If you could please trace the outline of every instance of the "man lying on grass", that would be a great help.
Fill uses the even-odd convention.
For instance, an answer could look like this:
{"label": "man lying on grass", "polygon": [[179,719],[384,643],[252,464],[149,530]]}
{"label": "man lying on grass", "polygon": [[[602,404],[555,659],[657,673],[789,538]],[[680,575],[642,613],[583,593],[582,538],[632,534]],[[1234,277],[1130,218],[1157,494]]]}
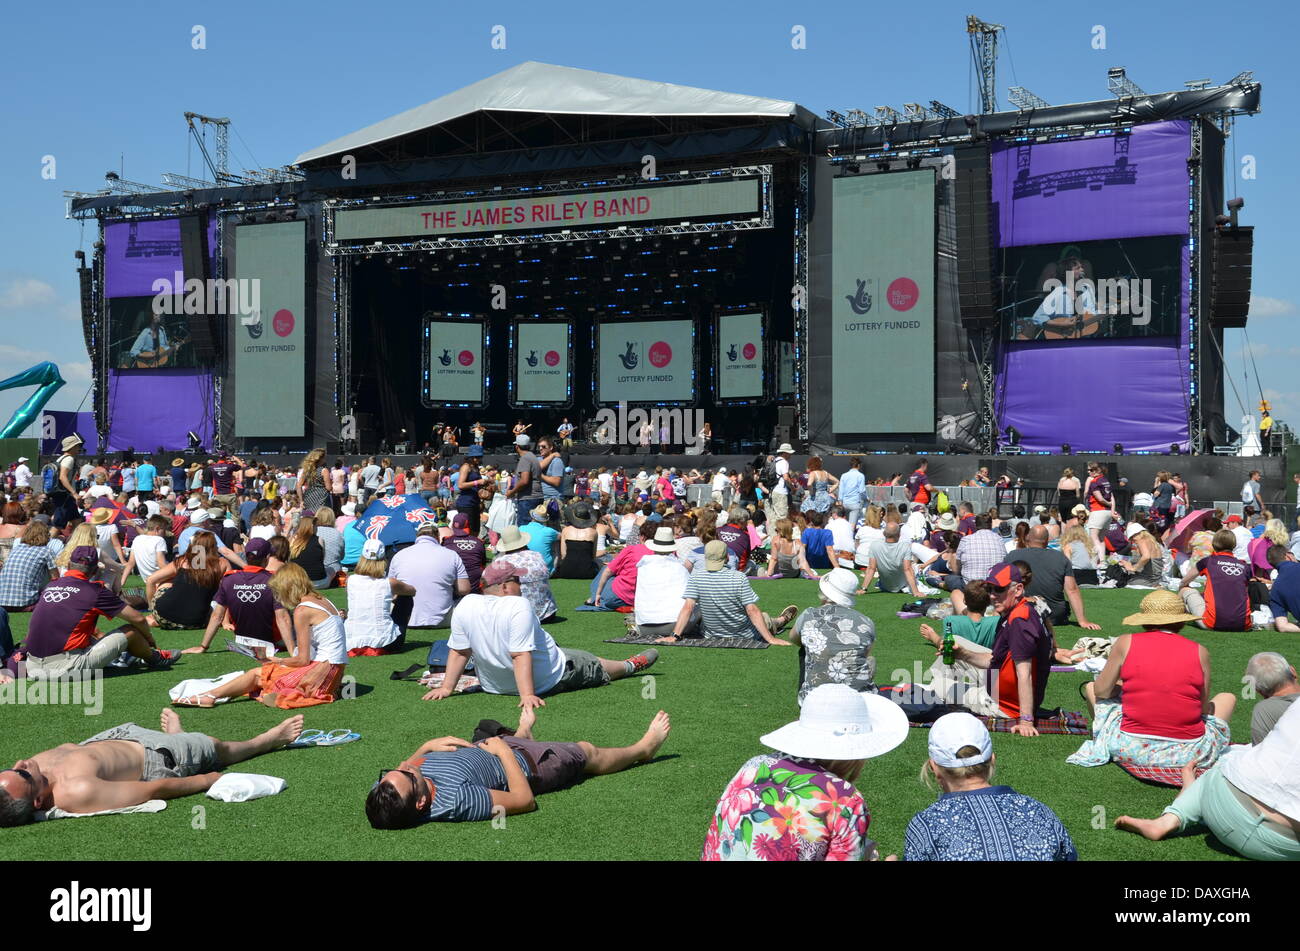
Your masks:
{"label": "man lying on grass", "polygon": [[657,713],[643,737],[634,745],[621,748],[599,748],[585,741],[572,743],[536,741],[531,734],[536,716],[533,706],[523,705],[518,728],[513,734],[493,723],[500,732],[476,744],[451,736],[428,741],[395,769],[383,771],[367,797],[365,808],[371,826],[377,829],[400,829],[431,821],[478,821],[535,810],[535,796],[575,786],[584,776],[617,773],[652,758],[668,737],[671,719],[663,710]]}
{"label": "man lying on grass", "polygon": [[161,714],[161,733],[129,723],[104,731],[79,744],[68,743],[17,762],[11,769],[0,771],[0,827],[20,826],[32,821],[35,810],[48,811],[52,806],[71,813],[89,813],[135,806],[153,799],[174,799],[206,791],[219,779],[218,769],[288,746],[302,732],[303,716],[291,716],[276,727],[247,741],[222,741],[203,734],[183,732],[178,714],[164,707]]}

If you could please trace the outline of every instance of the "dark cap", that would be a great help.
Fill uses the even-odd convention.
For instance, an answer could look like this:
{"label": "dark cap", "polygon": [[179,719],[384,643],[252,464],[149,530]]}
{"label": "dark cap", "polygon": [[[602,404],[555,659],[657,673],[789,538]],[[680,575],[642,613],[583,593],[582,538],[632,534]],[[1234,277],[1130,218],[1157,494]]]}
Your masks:
{"label": "dark cap", "polygon": [[1003,562],[994,566],[990,571],[986,580],[988,584],[1000,588],[1017,583],[1023,583],[1023,577],[1021,571],[1014,563]]}
{"label": "dark cap", "polygon": [[269,543],[266,539],[260,537],[249,540],[245,547],[245,553],[248,557],[256,559],[269,556],[271,550]]}
{"label": "dark cap", "polygon": [[493,560],[483,572],[481,578],[482,586],[486,588],[498,585],[511,578],[521,578],[528,574],[526,570],[513,564],[498,560]]}
{"label": "dark cap", "polygon": [[97,547],[84,545],[76,547],[71,553],[70,558],[70,563],[82,564],[92,567],[98,567],[99,555]]}

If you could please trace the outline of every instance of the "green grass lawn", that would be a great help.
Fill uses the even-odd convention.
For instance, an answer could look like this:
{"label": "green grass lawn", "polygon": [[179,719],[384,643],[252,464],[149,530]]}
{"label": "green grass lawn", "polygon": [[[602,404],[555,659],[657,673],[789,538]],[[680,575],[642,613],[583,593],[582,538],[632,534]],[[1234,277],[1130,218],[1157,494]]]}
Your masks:
{"label": "green grass lawn", "polygon": [[[222,804],[201,796],[172,801],[163,813],[62,821],[3,831],[5,859],[530,859],[697,859],[718,794],[746,759],[762,750],[757,737],[797,717],[798,648],[775,647],[758,651],[665,648],[651,676],[551,698],[538,715],[537,738],[624,745],[639,738],[655,711],[663,707],[673,718],[672,734],[657,760],[619,775],[593,778],[573,789],[540,798],[537,812],[506,819],[504,829],[488,823],[432,825],[403,832],[374,832],[365,819],[362,803],[378,770],[395,764],[428,738],[444,735],[468,736],[481,717],[516,723],[515,698],[477,694],[426,704],[417,683],[390,681],[389,673],[423,661],[428,641],[418,638],[402,654],[355,660],[348,668],[357,681],[357,698],[305,710],[307,728],[354,728],[364,739],[342,747],[276,752],[240,768],[286,778],[289,787],[278,796],[242,804]],[[1173,798],[1173,791],[1140,783],[1112,765],[1087,769],[1066,764],[1081,737],[994,735],[998,781],[1047,803],[1062,818],[1084,860],[1201,860],[1231,857],[1203,833],[1155,844],[1110,828],[1116,815],[1154,816]],[[5,763],[130,720],[155,729],[170,686],[186,678],[215,676],[250,666],[246,657],[221,652],[184,657],[171,672],[116,673],[105,678],[102,713],[88,717],[80,707],[0,706],[0,759]],[[936,797],[917,778],[926,754],[926,731],[916,729],[901,747],[868,763],[858,783],[872,816],[869,834],[885,853],[902,853],[905,824]],[[873,594],[858,600],[877,625],[878,682],[910,679],[934,657],[916,633],[919,622],[894,617],[905,596]],[[586,582],[556,581],[553,586],[567,621],[548,626],[557,643],[620,659],[637,649],[601,641],[624,631],[623,614],[572,612],[585,595]],[[245,699],[207,710],[181,709],[184,728],[228,739],[246,739],[288,715]],[[1184,629],[1211,649],[1214,691],[1240,692],[1245,661],[1256,651],[1278,647],[1278,633],[1222,634]],[[1089,617],[1114,636],[1145,591],[1085,591]],[[818,601],[814,581],[755,581],[763,608],[776,615],[787,602],[809,607]],[[1046,705],[1083,710],[1078,688],[1086,674],[1051,675]],[[1251,702],[1240,703],[1231,723],[1234,739],[1248,740]],[[156,632],[161,647],[196,645],[200,632]],[[27,615],[12,617],[15,639],[25,636]],[[1067,626],[1057,636],[1067,647],[1082,631]]]}

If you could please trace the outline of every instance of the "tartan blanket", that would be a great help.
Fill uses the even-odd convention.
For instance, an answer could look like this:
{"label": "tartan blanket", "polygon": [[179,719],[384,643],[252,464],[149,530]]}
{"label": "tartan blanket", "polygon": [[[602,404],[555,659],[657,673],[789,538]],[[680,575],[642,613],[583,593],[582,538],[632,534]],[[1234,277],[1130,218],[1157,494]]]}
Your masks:
{"label": "tartan blanket", "polygon": [[629,635],[622,637],[605,639],[604,643],[612,643],[642,645],[650,645],[658,647],[671,647],[675,646],[688,647],[746,649],[765,649],[770,646],[767,642],[751,638],[705,637],[683,638],[674,643],[666,644],[655,644],[656,637],[661,635]]}
{"label": "tartan blanket", "polygon": [[[1112,760],[1132,776],[1145,782],[1178,788],[1183,787],[1182,771],[1181,767],[1140,765],[1126,761]],[[1208,770],[1204,767],[1198,767],[1196,772],[1197,778]]]}
{"label": "tartan blanket", "polygon": [[[1091,729],[1087,718],[1082,712],[1064,712],[1053,717],[1036,718],[1035,727],[1041,735],[1068,735],[1091,736]],[[1012,718],[976,717],[992,732],[1011,732],[1011,727],[1019,721]],[[908,724],[914,728],[930,728],[932,723],[913,723]]]}

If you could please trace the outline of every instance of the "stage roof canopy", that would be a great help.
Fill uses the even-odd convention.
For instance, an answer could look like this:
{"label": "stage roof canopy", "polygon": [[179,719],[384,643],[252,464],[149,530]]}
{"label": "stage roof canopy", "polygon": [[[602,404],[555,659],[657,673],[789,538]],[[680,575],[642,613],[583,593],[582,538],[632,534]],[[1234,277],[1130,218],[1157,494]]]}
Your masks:
{"label": "stage roof canopy", "polygon": [[824,124],[813,113],[796,103],[639,79],[529,61],[516,66],[444,96],[334,140],[298,156],[294,164],[302,164],[388,141],[481,111],[606,116],[670,117],[674,116],[785,119],[809,130]]}

